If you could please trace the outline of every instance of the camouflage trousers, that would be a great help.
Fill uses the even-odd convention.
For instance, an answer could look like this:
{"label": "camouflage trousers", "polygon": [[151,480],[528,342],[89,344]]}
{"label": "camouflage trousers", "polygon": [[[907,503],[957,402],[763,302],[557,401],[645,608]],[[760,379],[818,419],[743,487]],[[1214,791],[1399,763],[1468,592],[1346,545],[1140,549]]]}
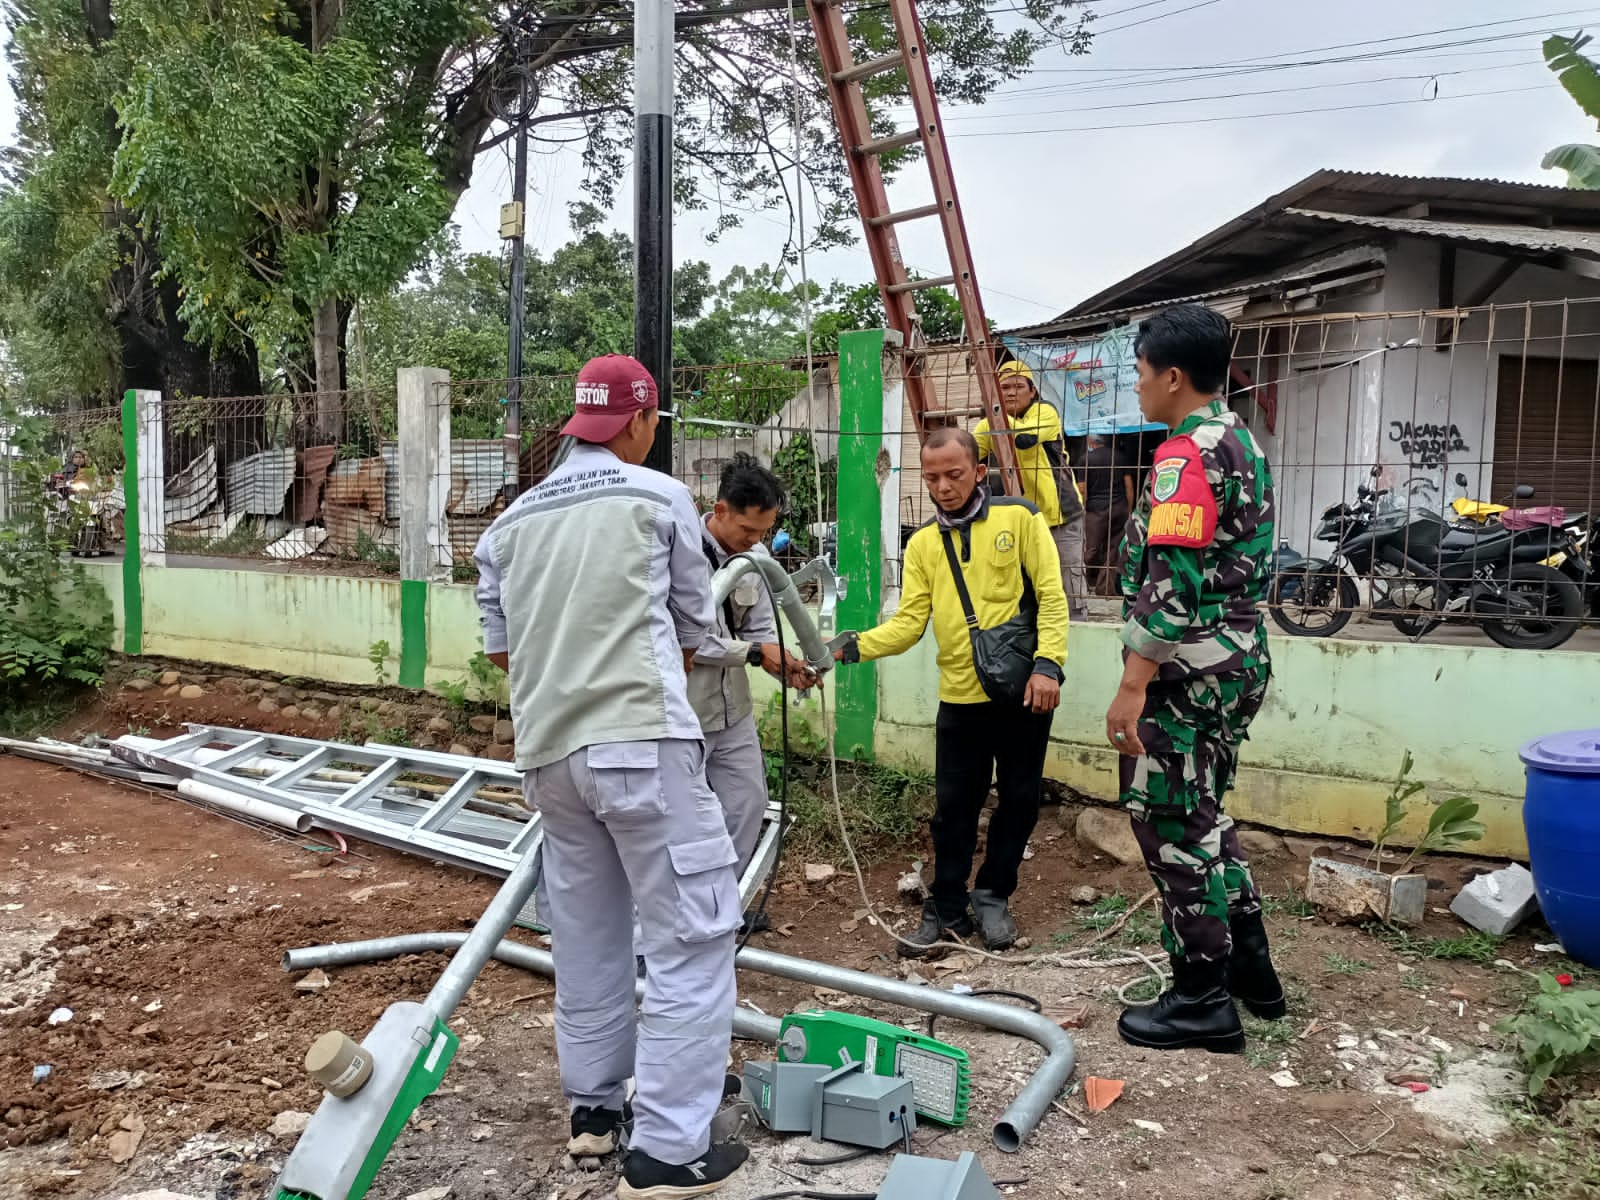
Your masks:
{"label": "camouflage trousers", "polygon": [[1261,900],[1223,801],[1235,778],[1240,745],[1267,692],[1268,670],[1256,670],[1151,684],[1137,733],[1146,753],[1120,758],[1120,791],[1148,869],[1160,895],[1163,913],[1163,942],[1170,955],[1195,960],[1226,960],[1231,950],[1229,911],[1244,914],[1259,910]]}

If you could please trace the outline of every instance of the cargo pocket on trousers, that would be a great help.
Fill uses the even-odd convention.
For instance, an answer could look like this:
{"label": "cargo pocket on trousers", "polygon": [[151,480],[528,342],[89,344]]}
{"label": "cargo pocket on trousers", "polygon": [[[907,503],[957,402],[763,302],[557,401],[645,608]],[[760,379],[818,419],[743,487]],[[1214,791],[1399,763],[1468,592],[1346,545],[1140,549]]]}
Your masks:
{"label": "cargo pocket on trousers", "polygon": [[588,748],[587,761],[596,792],[595,814],[601,821],[656,816],[666,813],[666,801],[659,767],[659,744],[654,741],[635,741],[595,745]]}
{"label": "cargo pocket on trousers", "polygon": [[723,833],[703,840],[668,845],[668,851],[673,871],[677,898],[674,933],[678,940],[689,944],[707,942],[736,931],[743,921],[736,872],[737,854],[731,838]]}

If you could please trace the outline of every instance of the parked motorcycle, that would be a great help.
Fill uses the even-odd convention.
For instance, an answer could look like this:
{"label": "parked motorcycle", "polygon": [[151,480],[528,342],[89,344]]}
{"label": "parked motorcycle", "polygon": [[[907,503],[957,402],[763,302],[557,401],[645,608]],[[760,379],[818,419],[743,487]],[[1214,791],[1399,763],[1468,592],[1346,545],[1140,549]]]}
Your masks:
{"label": "parked motorcycle", "polygon": [[[1501,646],[1548,650],[1568,640],[1583,621],[1584,598],[1571,578],[1546,561],[1571,546],[1571,531],[1546,525],[1513,530],[1499,523],[1454,526],[1435,511],[1388,510],[1383,501],[1389,491],[1360,486],[1355,504],[1339,503],[1323,511],[1316,537],[1336,543],[1332,559],[1306,559],[1275,575],[1267,601],[1276,625],[1296,636],[1330,636],[1344,628],[1362,602],[1357,577],[1370,580],[1372,611],[1412,638],[1419,638],[1453,616],[1461,615]],[[1531,498],[1534,489],[1520,484],[1514,498]]]}
{"label": "parked motorcycle", "polygon": [[1466,475],[1458,473],[1453,481],[1463,493],[1452,501],[1452,510],[1459,520],[1488,524],[1500,521],[1506,512],[1542,514],[1547,523],[1557,526],[1564,531],[1561,548],[1544,562],[1568,577],[1579,589],[1584,601],[1584,611],[1590,621],[1600,621],[1600,564],[1596,563],[1593,539],[1593,519],[1587,514],[1568,515],[1558,508],[1515,510],[1506,505],[1472,499],[1466,493],[1468,482]]}

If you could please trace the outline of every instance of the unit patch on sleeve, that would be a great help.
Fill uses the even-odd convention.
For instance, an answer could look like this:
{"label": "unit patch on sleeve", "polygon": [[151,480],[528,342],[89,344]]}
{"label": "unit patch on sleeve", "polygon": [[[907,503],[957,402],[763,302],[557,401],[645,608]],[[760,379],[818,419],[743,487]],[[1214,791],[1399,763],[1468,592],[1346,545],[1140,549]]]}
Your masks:
{"label": "unit patch on sleeve", "polygon": [[1147,544],[1154,545],[1200,548],[1210,545],[1215,538],[1218,515],[1216,499],[1208,482],[1198,448],[1191,439],[1173,438],[1158,450],[1151,477],[1151,497],[1153,502],[1149,518]]}

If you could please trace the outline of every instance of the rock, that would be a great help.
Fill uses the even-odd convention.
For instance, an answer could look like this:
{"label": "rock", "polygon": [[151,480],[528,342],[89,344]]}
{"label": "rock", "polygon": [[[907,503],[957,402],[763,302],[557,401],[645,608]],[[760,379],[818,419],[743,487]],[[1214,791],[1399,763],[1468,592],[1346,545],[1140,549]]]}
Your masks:
{"label": "rock", "polygon": [[1081,885],[1071,890],[1070,897],[1072,903],[1079,905],[1087,905],[1095,903],[1100,897],[1101,893],[1091,885]]}
{"label": "rock", "polygon": [[173,698],[177,697],[182,687],[178,684],[174,684],[164,689],[163,695],[168,698]]}
{"label": "rock", "polygon": [[294,986],[297,991],[308,992],[316,992],[325,990],[331,987],[331,980],[323,970],[319,968],[310,971],[303,977],[295,982]]}
{"label": "rock", "polygon": [[804,867],[804,873],[805,881],[809,884],[825,884],[836,876],[837,870],[832,864],[807,863]]}
{"label": "rock", "polygon": [[493,1135],[493,1128],[489,1125],[484,1123],[480,1123],[473,1126],[469,1134],[470,1140],[474,1142],[482,1142],[490,1139]]}
{"label": "rock", "polygon": [[1270,1076],[1271,1081],[1279,1088],[1294,1088],[1299,1086],[1299,1082],[1290,1070],[1282,1070]]}
{"label": "rock", "polygon": [[257,705],[258,711],[265,713],[270,713],[277,712],[280,706],[273,698],[263,698]]}
{"label": "rock", "polygon": [[107,1153],[113,1163],[120,1164],[128,1161],[137,1150],[145,1131],[145,1125],[141,1117],[136,1114],[131,1114],[121,1120],[119,1129],[108,1138]]}
{"label": "rock", "polygon": [[179,672],[169,670],[161,674],[158,681],[162,687],[167,687],[177,684],[181,681],[181,676]]}
{"label": "rock", "polygon": [[494,761],[507,762],[513,762],[515,758],[515,749],[513,745],[505,744],[494,744],[487,747],[481,756]]}
{"label": "rock", "polygon": [[124,690],[141,693],[152,689],[156,686],[154,682],[145,678],[136,678],[127,682],[124,686]]}
{"label": "rock", "polygon": [[509,719],[499,719],[494,723],[492,731],[495,742],[503,744],[509,744],[514,740],[515,734],[513,724]]}
{"label": "rock", "polygon": [[468,725],[475,732],[480,734],[489,735],[494,733],[497,722],[495,716],[483,714],[478,714],[469,718]]}
{"label": "rock", "polygon": [[455,756],[470,757],[474,756],[473,750],[469,747],[459,743],[453,743],[449,746],[448,753]]}
{"label": "rock", "polygon": [[447,1185],[427,1189],[413,1193],[407,1196],[404,1200],[447,1200],[451,1192],[451,1188]]}
{"label": "rock", "polygon": [[905,900],[916,903],[922,902],[928,895],[925,883],[919,871],[913,870],[902,875],[897,883],[897,892]]}
{"label": "rock", "polygon": [[1158,1122],[1140,1119],[1135,1119],[1130,1123],[1135,1127],[1147,1132],[1159,1135],[1166,1133],[1165,1126]]}
{"label": "rock", "polygon": [[194,684],[189,684],[181,688],[179,695],[181,699],[192,700],[198,699],[204,697],[206,693],[202,686]]}
{"label": "rock", "polygon": [[443,735],[447,735],[453,732],[454,727],[452,723],[441,716],[434,716],[426,723],[426,729],[431,733]]}
{"label": "rock", "polygon": [[1296,859],[1309,860],[1316,854],[1327,849],[1329,844],[1325,839],[1286,836],[1281,839],[1287,852]]}
{"label": "rock", "polygon": [[132,1194],[127,1194],[116,1198],[116,1200],[203,1200],[203,1198],[185,1193],[178,1193],[164,1188]]}
{"label": "rock", "polygon": [[1242,849],[1252,860],[1259,859],[1280,858],[1288,852],[1283,838],[1268,830],[1238,830],[1238,840]]}
{"label": "rock", "polygon": [[269,1133],[276,1137],[296,1136],[305,1131],[311,1118],[311,1113],[294,1110],[285,1110],[276,1114],[268,1129]]}
{"label": "rock", "polygon": [[340,703],[340,698],[338,695],[324,691],[313,691],[310,698],[314,701],[322,705],[330,705]]}
{"label": "rock", "polygon": [[1329,1152],[1323,1151],[1316,1156],[1317,1162],[1323,1166],[1331,1168],[1335,1168],[1339,1166],[1339,1160],[1336,1156]]}
{"label": "rock", "polygon": [[389,718],[404,718],[407,714],[406,706],[394,701],[382,701],[376,710],[379,716]]}
{"label": "rock", "polygon": [[281,714],[284,718],[289,719],[297,718],[301,715],[298,707],[293,704],[285,705],[281,710]]}
{"label": "rock", "polygon": [[241,678],[240,683],[240,689],[243,694],[253,694],[261,692],[265,686],[263,682],[257,679],[247,678]]}
{"label": "rock", "polygon": [[330,705],[323,716],[330,722],[337,723],[343,719],[343,708],[339,705]]}
{"label": "rock", "polygon": [[310,699],[311,693],[305,689],[295,689],[294,696],[297,701],[305,701]]}
{"label": "rock", "polygon": [[1450,911],[1473,928],[1497,936],[1504,936],[1521,924],[1534,909],[1536,902],[1532,875],[1524,866],[1514,863],[1507,867],[1475,878],[1463,888],[1450,905]]}
{"label": "rock", "polygon": [[293,704],[298,698],[295,689],[284,685],[280,685],[276,688],[275,697],[281,704]]}
{"label": "rock", "polygon": [[365,712],[374,712],[378,710],[380,706],[380,702],[375,698],[371,697],[362,697],[359,702],[361,710]]}
{"label": "rock", "polygon": [[1132,831],[1127,815],[1119,811],[1101,808],[1086,808],[1079,814],[1075,832],[1078,841],[1127,865],[1143,864],[1143,855]]}
{"label": "rock", "polygon": [[300,712],[301,716],[308,720],[319,721],[323,718],[324,714],[323,710],[315,705],[311,704],[306,704],[300,708]]}

